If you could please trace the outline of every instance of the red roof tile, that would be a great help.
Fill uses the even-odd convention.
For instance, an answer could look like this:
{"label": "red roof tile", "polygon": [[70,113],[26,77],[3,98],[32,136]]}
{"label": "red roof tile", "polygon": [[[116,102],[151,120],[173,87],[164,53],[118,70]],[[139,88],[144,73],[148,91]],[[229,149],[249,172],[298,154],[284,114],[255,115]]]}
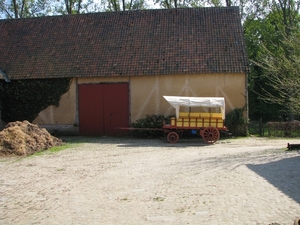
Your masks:
{"label": "red roof tile", "polygon": [[248,61],[238,7],[222,8],[188,8],[182,9],[133,11],[84,14],[9,20],[0,20],[0,69],[11,79],[55,78],[68,77],[136,76],[145,75],[180,74],[219,73],[242,73],[247,71]]}

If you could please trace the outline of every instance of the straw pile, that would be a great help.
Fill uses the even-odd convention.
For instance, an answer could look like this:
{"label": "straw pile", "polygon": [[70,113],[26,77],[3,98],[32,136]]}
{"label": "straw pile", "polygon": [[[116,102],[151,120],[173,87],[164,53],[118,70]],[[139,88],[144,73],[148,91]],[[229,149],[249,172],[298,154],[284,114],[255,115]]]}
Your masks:
{"label": "straw pile", "polygon": [[21,122],[19,121],[8,123],[4,129],[0,133],[0,156],[7,155],[12,155],[25,156],[33,154],[36,152],[42,151],[55,146],[59,146],[63,144],[62,140],[51,135],[45,128],[41,128],[36,125],[32,124],[25,120],[25,121]]}

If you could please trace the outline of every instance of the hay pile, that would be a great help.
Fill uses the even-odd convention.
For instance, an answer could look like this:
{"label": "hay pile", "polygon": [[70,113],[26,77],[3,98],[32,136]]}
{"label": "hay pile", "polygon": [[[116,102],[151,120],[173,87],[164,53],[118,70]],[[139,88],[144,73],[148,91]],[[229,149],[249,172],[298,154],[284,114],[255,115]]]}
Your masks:
{"label": "hay pile", "polygon": [[63,141],[60,139],[52,136],[46,129],[38,127],[37,125],[32,124],[27,121],[20,122],[20,121],[8,123],[6,127],[0,132],[0,155],[14,155],[23,156],[30,155],[36,152],[42,151],[55,146],[59,146],[63,144]]}

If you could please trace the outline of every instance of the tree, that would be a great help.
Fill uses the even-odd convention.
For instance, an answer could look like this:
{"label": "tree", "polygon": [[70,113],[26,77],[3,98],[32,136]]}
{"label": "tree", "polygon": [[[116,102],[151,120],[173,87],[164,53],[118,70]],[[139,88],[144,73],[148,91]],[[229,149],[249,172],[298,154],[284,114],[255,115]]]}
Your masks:
{"label": "tree", "polygon": [[282,53],[278,55],[277,54],[265,48],[265,53],[260,56],[258,62],[254,63],[264,70],[263,75],[266,81],[265,86],[262,90],[263,91],[259,98],[263,99],[265,102],[274,103],[283,106],[286,111],[289,120],[294,120],[294,115],[299,114],[300,104],[300,78],[299,74],[300,68],[300,34],[294,31],[289,30],[289,35],[283,40],[279,50]]}
{"label": "tree", "polygon": [[66,14],[81,14],[93,12],[97,12],[101,11],[101,6],[93,0],[57,0],[59,1],[54,4],[53,5],[53,14],[65,15]]}
{"label": "tree", "polygon": [[[202,7],[206,5],[202,3],[204,2],[200,0],[155,0],[154,4],[159,4],[161,8],[167,9],[176,8],[184,8],[191,7],[195,8],[198,7]],[[217,2],[220,0],[217,0],[215,1]],[[211,0],[214,2],[215,0]]]}
{"label": "tree", "polygon": [[82,8],[82,0],[64,0],[65,4],[65,7],[68,14],[79,14]]}
{"label": "tree", "polygon": [[[264,56],[264,51],[263,45],[275,54],[279,54],[278,48],[280,45],[280,41],[283,37],[283,32],[284,28],[280,22],[280,16],[277,12],[272,12],[265,16],[261,16],[262,14],[253,19],[253,15],[247,17],[244,23],[244,33],[247,49],[248,56],[250,60],[250,72],[248,75],[248,89],[249,111],[249,117],[252,119],[261,119],[259,118],[274,120],[278,120],[278,118],[282,113],[282,107],[277,104],[263,101],[259,96],[263,93],[262,89],[267,89],[272,92],[271,87],[266,87],[265,83],[267,82],[264,73],[265,71],[259,66],[253,62],[259,61],[260,57]],[[269,110],[271,107],[273,110]]]}
{"label": "tree", "polygon": [[17,18],[21,18],[36,17],[52,15],[77,14],[92,12],[96,12],[101,11],[101,5],[97,3],[92,0],[36,0],[0,0],[0,18],[10,18],[8,19]]}
{"label": "tree", "polygon": [[166,9],[177,8],[178,8],[178,0],[156,0],[155,3],[155,4],[159,4],[160,6],[161,7]]}
{"label": "tree", "polygon": [[10,19],[15,18],[22,18],[35,17],[47,15],[51,10],[50,4],[49,0],[1,0],[0,3],[0,18],[2,14],[2,16]]}
{"label": "tree", "polygon": [[105,11],[117,11],[136,10],[143,10],[147,8],[148,8],[148,6],[145,0],[128,0],[130,1],[122,0],[120,3],[120,0],[105,0],[101,2],[104,6]]}
{"label": "tree", "polygon": [[295,20],[299,15],[299,13],[300,1],[294,0],[273,0],[273,7],[278,13],[282,15],[282,22],[285,28],[285,32],[287,36],[290,34],[291,30],[294,26]]}
{"label": "tree", "polygon": [[[274,1],[272,5],[268,5],[268,10],[260,10],[260,14],[249,14],[244,23],[244,31],[247,49],[250,62],[250,72],[248,78],[249,92],[249,114],[251,119],[257,119],[261,118],[269,120],[280,120],[284,114],[289,114],[286,105],[279,104],[279,101],[268,101],[261,97],[267,93],[271,94],[275,97],[281,97],[273,85],[269,85],[268,72],[263,66],[253,62],[261,62],[261,60],[267,58],[268,52],[273,54],[273,57],[277,58],[286,57],[288,54],[289,45],[286,44],[286,40],[289,35],[291,27],[299,27],[299,12],[297,8],[290,9],[286,7],[282,9],[278,5],[274,5],[276,2]],[[288,23],[285,18],[290,18]],[[290,10],[294,12],[289,12]],[[288,17],[284,15],[289,15]]]}

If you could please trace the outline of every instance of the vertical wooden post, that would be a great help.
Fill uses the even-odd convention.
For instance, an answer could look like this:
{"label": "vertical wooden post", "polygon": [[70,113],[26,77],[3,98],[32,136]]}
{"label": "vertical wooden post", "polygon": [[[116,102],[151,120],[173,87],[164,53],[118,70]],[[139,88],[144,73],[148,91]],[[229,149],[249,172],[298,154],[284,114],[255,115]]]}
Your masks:
{"label": "vertical wooden post", "polygon": [[263,136],[262,122],[262,118],[260,118],[259,125],[259,135],[262,136]]}

